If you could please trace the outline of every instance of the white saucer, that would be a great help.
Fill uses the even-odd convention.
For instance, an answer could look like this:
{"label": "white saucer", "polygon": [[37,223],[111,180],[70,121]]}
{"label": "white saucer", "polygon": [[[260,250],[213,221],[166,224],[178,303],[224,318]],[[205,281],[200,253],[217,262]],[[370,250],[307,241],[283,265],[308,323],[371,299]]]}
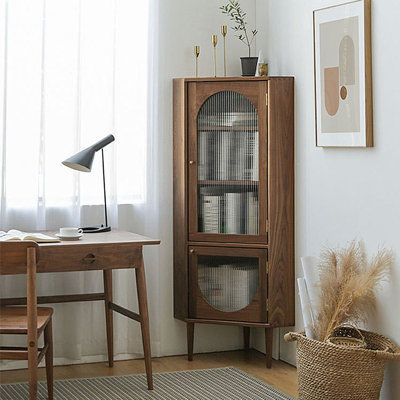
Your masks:
{"label": "white saucer", "polygon": [[55,234],[55,236],[62,240],[69,241],[71,241],[80,240],[83,235],[84,234],[79,234],[75,236],[63,236],[59,234]]}

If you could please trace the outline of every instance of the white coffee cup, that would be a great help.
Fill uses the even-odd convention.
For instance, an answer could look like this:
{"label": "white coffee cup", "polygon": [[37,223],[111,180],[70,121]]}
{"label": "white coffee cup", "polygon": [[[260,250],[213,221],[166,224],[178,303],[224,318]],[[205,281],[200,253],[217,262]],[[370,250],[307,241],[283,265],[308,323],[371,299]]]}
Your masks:
{"label": "white coffee cup", "polygon": [[60,228],[59,235],[62,237],[74,237],[79,236],[82,234],[83,230],[79,228],[71,227],[63,227],[65,228]]}

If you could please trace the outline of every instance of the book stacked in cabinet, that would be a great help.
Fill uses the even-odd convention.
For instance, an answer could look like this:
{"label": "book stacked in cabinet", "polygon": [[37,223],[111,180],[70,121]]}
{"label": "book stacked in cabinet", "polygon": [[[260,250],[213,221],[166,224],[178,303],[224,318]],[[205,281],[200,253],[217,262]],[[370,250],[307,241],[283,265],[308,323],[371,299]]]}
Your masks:
{"label": "book stacked in cabinet", "polygon": [[187,323],[189,361],[193,358],[194,328],[197,323],[243,326],[244,346],[249,349],[250,328],[265,328],[267,367],[271,367],[273,328],[294,325],[294,79],[290,77],[252,78],[216,78],[174,79],[174,315]]}

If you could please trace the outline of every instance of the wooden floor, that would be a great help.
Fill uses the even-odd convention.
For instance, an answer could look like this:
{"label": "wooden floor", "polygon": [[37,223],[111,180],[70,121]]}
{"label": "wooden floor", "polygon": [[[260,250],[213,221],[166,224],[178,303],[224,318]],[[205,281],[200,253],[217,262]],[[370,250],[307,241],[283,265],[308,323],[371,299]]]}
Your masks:
{"label": "wooden floor", "polygon": [[[162,372],[212,368],[231,366],[239,368],[256,377],[277,388],[290,396],[297,397],[297,373],[295,368],[281,361],[274,361],[272,369],[268,370],[265,367],[265,358],[261,353],[252,350],[248,352],[241,351],[201,354],[195,355],[194,361],[188,362],[186,356],[179,356],[156,358],[153,359],[153,368],[154,372]],[[121,361],[115,362],[113,368],[109,368],[105,363],[100,363],[64,366],[55,367],[54,371],[55,379],[64,379],[92,377],[144,373],[144,364],[143,360],[138,360]],[[26,370],[17,370],[0,372],[0,383],[23,382],[27,380]],[[44,370],[42,367],[39,374],[40,379],[45,379]]]}

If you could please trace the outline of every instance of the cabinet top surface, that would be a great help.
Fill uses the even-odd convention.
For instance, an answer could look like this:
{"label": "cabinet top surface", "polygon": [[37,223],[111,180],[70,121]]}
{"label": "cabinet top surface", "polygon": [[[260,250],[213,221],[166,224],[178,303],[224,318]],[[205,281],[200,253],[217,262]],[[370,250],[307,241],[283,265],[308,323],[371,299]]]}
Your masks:
{"label": "cabinet top surface", "polygon": [[238,82],[245,81],[243,82],[256,81],[266,81],[270,80],[289,79],[295,79],[291,76],[282,76],[252,77],[254,76],[248,77],[235,76],[233,77],[201,77],[197,78],[193,77],[175,78],[173,80],[182,80],[186,82],[222,82],[233,81]]}

